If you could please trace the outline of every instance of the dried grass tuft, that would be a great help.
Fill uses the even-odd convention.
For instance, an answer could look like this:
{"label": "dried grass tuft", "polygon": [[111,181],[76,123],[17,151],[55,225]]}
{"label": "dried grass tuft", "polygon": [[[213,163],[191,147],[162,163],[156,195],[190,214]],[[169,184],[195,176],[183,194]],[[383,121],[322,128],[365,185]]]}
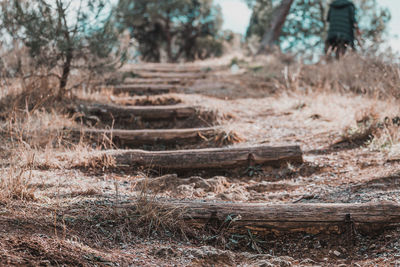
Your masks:
{"label": "dried grass tuft", "polygon": [[259,64],[257,68],[249,68],[248,74],[256,79],[269,82],[270,86],[274,87],[275,91],[281,93],[289,91],[293,91],[305,93],[316,92],[330,92],[349,93],[359,95],[367,95],[372,97],[385,98],[395,97],[396,99],[400,99],[400,92],[399,88],[400,80],[400,72],[397,64],[387,61],[385,56],[360,55],[355,53],[349,53],[340,60],[328,62],[321,62],[314,64],[304,64],[298,61],[285,62],[280,55],[272,55]]}
{"label": "dried grass tuft", "polygon": [[378,118],[376,114],[372,113],[364,113],[357,121],[356,126],[346,127],[343,132],[341,142],[345,142],[349,143],[362,145],[369,141],[373,139],[373,136],[376,131],[378,127]]}
{"label": "dried grass tuft", "polygon": [[30,186],[30,182],[32,178],[32,173],[35,166],[34,165],[35,154],[31,153],[28,165],[24,167],[19,168],[17,164],[12,164],[9,168],[0,170],[0,201],[6,203],[13,200],[30,201],[36,200],[35,193],[35,188]]}
{"label": "dried grass tuft", "polygon": [[234,131],[220,131],[218,132],[217,132],[213,139],[213,143],[214,143],[218,146],[225,146],[240,143],[245,142],[245,138],[243,137],[239,134]]}
{"label": "dried grass tuft", "polygon": [[400,118],[397,116],[392,118],[388,117],[381,119],[377,113],[372,110],[367,111],[362,111],[358,117],[356,121],[356,126],[350,127],[345,128],[342,137],[342,142],[355,143],[353,144],[364,145],[368,147],[373,150],[390,150],[398,144],[400,143],[400,135],[399,131],[400,125]]}
{"label": "dried grass tuft", "polygon": [[[183,208],[176,207],[174,208],[163,203],[157,199],[157,194],[151,193],[147,186],[147,182],[141,184],[140,192],[135,204],[135,211],[138,217],[138,224],[141,234],[149,236],[154,233],[160,232],[167,233],[174,235],[178,235],[185,238],[188,230],[183,218],[185,211]],[[145,179],[148,181],[149,177]]]}

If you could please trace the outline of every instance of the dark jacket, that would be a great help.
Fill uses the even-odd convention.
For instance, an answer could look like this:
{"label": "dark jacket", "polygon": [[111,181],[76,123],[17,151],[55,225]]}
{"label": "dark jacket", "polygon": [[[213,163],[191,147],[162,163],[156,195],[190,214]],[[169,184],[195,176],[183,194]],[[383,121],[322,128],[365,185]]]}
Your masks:
{"label": "dark jacket", "polygon": [[351,1],[347,0],[336,0],[331,3],[328,15],[329,28],[328,37],[328,41],[333,39],[346,41],[351,43],[354,42],[354,28],[356,23],[355,14],[355,6]]}

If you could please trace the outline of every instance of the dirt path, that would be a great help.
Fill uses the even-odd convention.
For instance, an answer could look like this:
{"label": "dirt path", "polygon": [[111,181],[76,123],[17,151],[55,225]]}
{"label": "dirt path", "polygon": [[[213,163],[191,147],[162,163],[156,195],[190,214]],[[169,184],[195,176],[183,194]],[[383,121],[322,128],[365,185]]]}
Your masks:
{"label": "dirt path", "polygon": [[[389,229],[372,236],[356,232],[350,235],[326,234],[281,233],[258,237],[251,234],[226,236],[223,232],[209,232],[207,236],[198,236],[193,232],[179,233],[180,226],[150,202],[136,202],[143,194],[167,202],[173,200],[194,200],[271,203],[362,203],[384,201],[400,202],[399,161],[391,160],[391,155],[384,149],[375,150],[356,142],[342,142],[344,130],[349,126],[356,127],[356,121],[365,114],[374,113],[381,119],[400,114],[396,104],[354,96],[318,93],[308,94],[272,94],[267,87],[252,87],[245,75],[232,75],[229,69],[222,66],[213,67],[148,65],[143,67],[143,77],[134,80],[137,88],[155,88],[166,95],[137,96],[133,93],[119,90],[112,93],[107,89],[84,97],[75,111],[81,112],[79,119],[84,128],[113,130],[180,129],[195,127],[217,127],[224,129],[210,136],[200,135],[190,141],[174,141],[166,145],[160,140],[153,143],[124,142],[111,133],[88,138],[90,144],[101,149],[92,151],[86,148],[63,153],[53,152],[37,156],[39,161],[46,157],[46,164],[31,170],[30,188],[34,188],[35,201],[25,202],[15,201],[1,205],[0,261],[4,266],[12,265],[151,266],[274,266],[355,265],[363,266],[399,264],[400,249],[398,228]],[[165,171],[161,177],[158,170],[116,166],[112,159],[91,160],[91,155],[110,149],[142,149],[150,151],[220,147],[266,146],[300,146],[303,152],[304,164],[283,163],[279,165],[254,166],[210,175],[210,171],[196,170],[180,174]],[[110,112],[109,106],[118,107],[196,107],[194,114],[182,116],[176,111],[165,117],[166,111],[157,110],[154,114],[164,116],[148,118],[144,115],[121,115],[123,111]],[[63,162],[81,161],[87,158],[89,163],[75,163],[65,168]],[[87,109],[92,103],[102,104],[95,109]],[[131,209],[117,208],[134,203]],[[141,68],[136,66],[132,69],[140,73]]]}

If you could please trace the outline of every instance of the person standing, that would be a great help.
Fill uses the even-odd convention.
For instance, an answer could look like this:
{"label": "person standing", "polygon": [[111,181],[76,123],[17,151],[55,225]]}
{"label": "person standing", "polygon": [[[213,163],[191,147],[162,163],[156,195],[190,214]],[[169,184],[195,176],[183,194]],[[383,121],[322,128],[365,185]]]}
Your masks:
{"label": "person standing", "polygon": [[334,0],[330,5],[327,21],[329,22],[329,29],[325,47],[325,54],[329,55],[335,53],[337,59],[338,59],[345,54],[348,47],[354,48],[355,32],[359,35],[359,31],[356,19],[356,10],[355,6],[353,2],[349,0]]}

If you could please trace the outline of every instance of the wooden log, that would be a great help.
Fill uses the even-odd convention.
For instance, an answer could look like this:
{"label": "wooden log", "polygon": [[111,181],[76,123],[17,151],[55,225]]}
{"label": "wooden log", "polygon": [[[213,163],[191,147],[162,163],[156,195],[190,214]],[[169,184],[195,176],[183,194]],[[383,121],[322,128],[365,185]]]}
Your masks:
{"label": "wooden log", "polygon": [[161,120],[177,118],[178,119],[193,117],[197,115],[201,107],[195,106],[180,105],[150,106],[122,106],[110,104],[93,104],[83,105],[83,104],[78,106],[78,110],[88,115],[97,116],[103,119],[109,120],[112,119],[129,119],[133,118],[138,117],[145,120]]}
{"label": "wooden log", "polygon": [[128,85],[129,84],[180,84],[181,82],[181,80],[176,78],[155,78],[151,79],[137,78],[127,78],[124,80],[124,84]]}
{"label": "wooden log", "polygon": [[176,97],[168,95],[162,95],[158,96],[151,97],[147,96],[136,97],[116,96],[111,96],[111,101],[115,104],[129,106],[170,106],[175,105],[182,104],[182,100],[178,97]]}
{"label": "wooden log", "polygon": [[170,72],[172,73],[159,72],[139,71],[136,73],[138,74],[140,78],[146,78],[150,79],[155,78],[159,78],[178,79],[184,80],[197,79],[202,79],[206,78],[207,74],[206,73],[196,72],[180,73],[176,73]]}
{"label": "wooden log", "polygon": [[[296,232],[304,232],[314,234],[325,232],[330,232],[341,233],[350,229],[354,226],[366,233],[376,233],[377,229],[400,224],[400,204],[391,202],[356,204],[335,204],[331,203],[323,204],[279,204],[245,203],[207,202],[193,201],[184,201],[180,202],[170,202],[159,204],[170,208],[180,208],[184,210],[184,219],[198,227],[203,227],[213,221],[219,223],[219,228],[225,224],[229,231],[236,232],[245,232],[248,230],[258,233],[285,232],[283,231]],[[233,219],[231,222],[229,218]]]}
{"label": "wooden log", "polygon": [[227,67],[223,65],[219,66],[200,66],[190,65],[184,64],[186,65],[168,64],[150,64],[146,63],[148,64],[142,64],[128,65],[123,69],[126,71],[133,71],[133,72],[137,71],[160,72],[165,72],[169,73],[173,72],[177,73],[198,72],[205,72],[219,70],[220,70]]}
{"label": "wooden log", "polygon": [[247,167],[252,166],[286,162],[303,163],[302,152],[299,146],[276,147],[264,146],[257,146],[255,147],[232,148],[197,149],[191,150],[163,151],[155,152],[151,152],[139,150],[111,151],[107,153],[116,159],[117,164],[128,166],[138,166],[146,168],[151,168],[165,170],[189,170],[208,169],[229,170],[242,167]]}
{"label": "wooden log", "polygon": [[174,85],[166,84],[168,85],[158,84],[135,84],[133,85],[118,85],[113,87],[113,91],[115,94],[128,93],[131,95],[148,95],[163,94],[167,94],[176,89],[181,88],[181,87]]}
{"label": "wooden log", "polygon": [[161,143],[162,144],[183,144],[181,143],[189,144],[200,141],[213,136],[217,133],[219,127],[210,127],[208,128],[178,129],[171,129],[153,130],[149,129],[143,130],[111,130],[89,129],[79,130],[74,128],[71,132],[75,135],[80,135],[82,134],[96,140],[101,141],[105,138],[114,142],[118,146],[153,144]]}

